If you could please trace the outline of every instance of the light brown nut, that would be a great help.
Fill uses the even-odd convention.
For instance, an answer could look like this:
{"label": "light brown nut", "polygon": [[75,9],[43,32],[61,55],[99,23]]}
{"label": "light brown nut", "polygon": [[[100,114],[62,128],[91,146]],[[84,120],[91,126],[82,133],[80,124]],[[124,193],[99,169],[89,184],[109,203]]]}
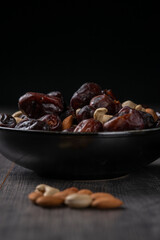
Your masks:
{"label": "light brown nut", "polygon": [[119,199],[117,198],[113,198],[101,197],[102,198],[98,198],[93,201],[91,205],[92,207],[102,209],[108,209],[117,208],[121,206],[122,204],[123,206],[123,202]]}
{"label": "light brown nut", "polygon": [[17,124],[23,120],[22,118],[18,117],[14,117],[16,121]]}
{"label": "light brown nut", "polygon": [[88,189],[82,189],[80,190],[76,193],[81,194],[86,194],[90,195],[94,193],[90,190]]}
{"label": "light brown nut", "polygon": [[91,199],[90,195],[86,194],[82,194],[74,193],[75,194],[68,195],[65,199],[65,204],[72,208],[85,208],[90,206],[92,202],[92,197]]}
{"label": "light brown nut", "polygon": [[57,193],[56,192],[54,196],[58,196],[64,199],[69,195],[75,193],[77,193],[79,191],[78,188],[74,187],[70,187],[72,188],[68,188],[64,190]]}
{"label": "light brown nut", "polygon": [[112,194],[104,192],[97,192],[92,194],[91,193],[91,197],[93,200],[96,199],[104,197],[110,198],[114,198],[114,196]]}
{"label": "light brown nut", "polygon": [[28,195],[29,200],[31,200],[34,204],[36,200],[43,195],[42,192],[33,192]]}
{"label": "light brown nut", "polygon": [[135,109],[135,107],[138,105],[132,101],[128,100],[122,103],[122,107],[128,106],[129,107]]}
{"label": "light brown nut", "polygon": [[68,129],[72,126],[73,120],[73,116],[71,115],[67,117],[63,120],[62,125],[62,130],[64,130]]}
{"label": "light brown nut", "polygon": [[82,108],[80,108],[79,107],[76,111],[76,117],[78,113],[81,109]]}
{"label": "light brown nut", "polygon": [[141,111],[146,112],[146,109],[141,106],[143,105],[140,104],[136,106],[135,109]]}
{"label": "light brown nut", "polygon": [[35,191],[39,191],[43,193],[44,196],[49,196],[53,195],[61,190],[58,189],[45,184],[41,184],[37,186]]}
{"label": "light brown nut", "polygon": [[60,206],[64,203],[64,199],[60,197],[57,197],[53,195],[54,196],[43,196],[39,197],[36,201],[36,204],[43,207],[56,207]]}
{"label": "light brown nut", "polygon": [[152,115],[155,121],[159,120],[158,119],[158,117],[156,113],[153,109],[149,108],[144,109],[146,110],[146,112]]}
{"label": "light brown nut", "polygon": [[13,112],[12,117],[15,117],[13,118],[18,117],[19,117],[23,114],[22,111],[18,111],[14,113]]}

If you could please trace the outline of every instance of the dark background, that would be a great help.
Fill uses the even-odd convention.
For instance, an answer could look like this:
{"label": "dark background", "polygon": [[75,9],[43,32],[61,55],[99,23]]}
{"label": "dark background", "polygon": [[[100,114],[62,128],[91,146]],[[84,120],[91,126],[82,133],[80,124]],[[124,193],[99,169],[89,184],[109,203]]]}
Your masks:
{"label": "dark background", "polygon": [[1,39],[0,92],[0,108],[6,106],[16,108],[19,97],[28,91],[34,91],[46,93],[55,90],[63,91],[65,99],[69,100],[75,90],[80,87],[82,83],[89,81],[97,82],[104,88],[111,88],[120,101],[130,99],[138,103],[143,103],[160,104],[159,93],[159,79],[160,75],[159,66],[159,10],[156,6],[138,1],[138,3],[132,1],[124,2],[114,2],[103,5],[87,1],[83,3],[65,0],[65,2],[57,1],[53,1],[51,6],[47,1],[45,5],[40,2],[35,6],[27,4],[23,4],[23,6],[10,6],[1,7],[1,23],[0,27],[1,35]]}

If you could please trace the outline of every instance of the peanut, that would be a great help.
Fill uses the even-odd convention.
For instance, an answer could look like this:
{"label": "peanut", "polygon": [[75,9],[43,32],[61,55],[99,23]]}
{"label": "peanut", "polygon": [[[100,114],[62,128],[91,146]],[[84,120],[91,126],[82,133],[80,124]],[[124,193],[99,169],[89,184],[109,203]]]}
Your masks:
{"label": "peanut", "polygon": [[68,195],[78,192],[78,188],[74,187],[70,187],[72,188],[68,188],[64,190],[57,193],[56,192],[54,196],[62,197],[64,200]]}
{"label": "peanut", "polygon": [[101,192],[97,192],[92,194],[91,193],[91,197],[93,200],[96,199],[104,197],[110,198],[114,198],[114,196],[109,193]]}
{"label": "peanut", "polygon": [[43,196],[39,197],[36,201],[36,204],[43,207],[57,207],[63,204],[64,200],[63,198],[54,196]]}
{"label": "peanut", "polygon": [[42,192],[33,192],[28,195],[29,200],[31,200],[34,204],[36,200],[43,195]]}
{"label": "peanut", "polygon": [[86,194],[90,195],[94,193],[90,190],[88,189],[82,189],[80,190],[76,193],[81,194]]}
{"label": "peanut", "polygon": [[95,208],[103,209],[107,209],[116,208],[120,207],[123,203],[121,200],[114,197],[113,198],[101,197],[96,199],[92,202],[91,206]]}

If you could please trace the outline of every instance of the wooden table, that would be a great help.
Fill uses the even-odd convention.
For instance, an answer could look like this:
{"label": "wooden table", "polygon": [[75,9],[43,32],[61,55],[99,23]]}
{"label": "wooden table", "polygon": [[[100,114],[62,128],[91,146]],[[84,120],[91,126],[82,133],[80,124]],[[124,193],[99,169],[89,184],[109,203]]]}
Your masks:
{"label": "wooden table", "polygon": [[[108,239],[137,240],[160,239],[160,159],[150,165],[142,170],[124,177],[117,179],[110,180],[90,181],[68,181],[43,178],[39,177],[33,172],[16,165],[9,161],[0,154],[0,239],[7,240],[36,240],[44,239],[49,240],[59,240],[63,239],[68,240],[104,240]],[[86,209],[82,210],[66,208],[44,209],[34,205],[28,200],[27,196],[39,183],[45,183],[56,187],[62,189],[72,186],[80,188],[88,188],[94,191],[101,191],[110,192],[124,201],[124,208],[116,210],[102,210]]]}

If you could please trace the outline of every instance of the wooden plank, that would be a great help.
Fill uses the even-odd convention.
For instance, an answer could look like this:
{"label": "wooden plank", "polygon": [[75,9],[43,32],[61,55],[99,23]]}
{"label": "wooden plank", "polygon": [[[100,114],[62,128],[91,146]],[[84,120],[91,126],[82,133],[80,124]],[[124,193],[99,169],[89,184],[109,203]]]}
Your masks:
{"label": "wooden plank", "polygon": [[[0,236],[6,240],[16,240],[39,239],[37,240],[46,239],[48,240],[53,239],[78,240],[87,239],[98,240],[115,239],[140,240],[159,239],[160,233],[159,223],[160,219],[160,160],[159,160],[142,170],[131,174],[123,178],[113,180],[85,181],[68,181],[43,178],[30,171],[18,166],[15,167],[8,177],[3,187],[0,192]],[[78,210],[66,208],[46,209],[41,208],[30,203],[27,197],[28,193],[34,190],[35,186],[41,183],[45,183],[63,189],[67,187],[74,186],[81,188],[88,188],[94,191],[101,191],[110,192],[124,201],[124,208],[117,210],[110,210],[106,211],[90,209]],[[5,169],[8,163],[5,160],[1,166]]]}

